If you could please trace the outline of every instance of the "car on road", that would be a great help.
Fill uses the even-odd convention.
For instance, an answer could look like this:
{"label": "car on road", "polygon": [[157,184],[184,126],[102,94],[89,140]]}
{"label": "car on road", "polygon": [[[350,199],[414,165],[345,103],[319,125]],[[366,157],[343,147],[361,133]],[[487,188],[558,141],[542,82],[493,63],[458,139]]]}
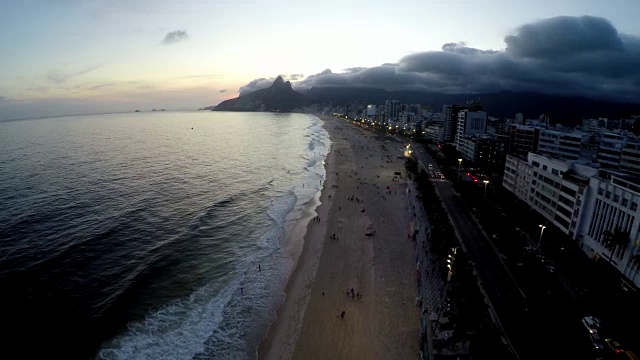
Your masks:
{"label": "car on road", "polygon": [[606,338],[605,340],[605,344],[606,342],[608,348],[616,353],[616,354],[620,354],[624,352],[624,350],[620,344],[615,340],[610,338]]}
{"label": "car on road", "polygon": [[581,319],[582,323],[585,327],[590,333],[591,334],[597,334],[599,329],[600,329],[600,321],[599,319],[592,316],[586,316]]}
{"label": "car on road", "polygon": [[604,349],[604,347],[600,338],[597,334],[591,334],[590,336],[590,340],[595,349]]}

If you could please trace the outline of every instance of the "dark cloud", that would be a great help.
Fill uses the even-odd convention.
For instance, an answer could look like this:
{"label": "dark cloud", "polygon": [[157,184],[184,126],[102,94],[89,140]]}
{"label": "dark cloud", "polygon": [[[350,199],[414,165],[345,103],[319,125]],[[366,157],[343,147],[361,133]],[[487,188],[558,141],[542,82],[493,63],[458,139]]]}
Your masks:
{"label": "dark cloud", "polygon": [[228,90],[225,89],[221,89],[223,90],[219,90],[219,93],[224,93]]}
{"label": "dark cloud", "polygon": [[[240,87],[238,91],[239,95],[242,96],[248,94],[257,90],[262,89],[269,87],[273,84],[277,77],[273,77],[271,78],[262,78],[256,79],[245,85]],[[305,77],[303,74],[282,74],[281,77],[286,81],[297,81]]]}
{"label": "dark cloud", "polygon": [[167,45],[172,44],[183,41],[189,38],[189,36],[186,32],[186,31],[181,30],[178,30],[167,33],[162,42],[163,44]]}
{"label": "dark cloud", "polygon": [[[341,73],[335,73],[328,69],[295,83],[294,87],[300,90],[316,87],[341,86],[379,88],[390,90],[422,90],[446,93],[473,93],[509,91],[533,91],[551,94],[588,96],[594,98],[640,102],[640,37],[619,33],[607,19],[588,16],[570,17],[563,16],[538,21],[520,26],[504,39],[506,46],[504,50],[486,50],[473,48],[462,42],[445,43],[440,51],[430,51],[412,54],[402,58],[396,63],[389,63],[369,68],[350,68]],[[242,88],[254,88],[259,84],[270,85],[269,79],[256,79]]]}
{"label": "dark cloud", "polygon": [[272,85],[276,78],[260,78],[256,79],[245,85],[240,87],[238,91],[239,95],[242,96],[250,93],[260,89],[266,88]]}
{"label": "dark cloud", "polygon": [[624,51],[624,43],[611,23],[604,19],[590,16],[572,17],[563,16],[548,19],[519,27],[514,34],[506,37],[507,51],[517,57],[540,58],[553,58],[575,53],[614,52]]}

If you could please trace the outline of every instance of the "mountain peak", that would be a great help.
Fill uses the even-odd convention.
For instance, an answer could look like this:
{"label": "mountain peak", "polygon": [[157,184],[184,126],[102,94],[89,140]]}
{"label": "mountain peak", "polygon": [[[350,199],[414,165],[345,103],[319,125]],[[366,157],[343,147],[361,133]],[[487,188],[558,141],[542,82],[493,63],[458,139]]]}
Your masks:
{"label": "mountain peak", "polygon": [[282,76],[278,76],[272,85],[267,88],[257,90],[234,99],[230,99],[222,102],[214,109],[217,111],[272,111],[285,112],[294,110],[306,105],[308,101],[305,96],[292,89],[292,85],[290,81],[285,82]]}
{"label": "mountain peak", "polygon": [[285,84],[284,80],[283,80],[282,76],[278,76],[274,82],[272,86],[280,86]]}

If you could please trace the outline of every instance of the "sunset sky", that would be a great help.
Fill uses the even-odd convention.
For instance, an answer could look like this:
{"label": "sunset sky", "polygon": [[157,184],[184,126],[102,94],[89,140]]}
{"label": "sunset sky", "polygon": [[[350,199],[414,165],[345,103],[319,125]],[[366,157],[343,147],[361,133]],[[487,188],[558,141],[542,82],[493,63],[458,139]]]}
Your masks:
{"label": "sunset sky", "polygon": [[[640,20],[640,1],[634,0],[526,0],[480,0],[454,1],[447,0],[341,1],[243,0],[228,1],[62,0],[39,1],[2,1],[0,8],[0,119],[6,119],[80,113],[148,110],[152,108],[191,109],[216,104],[225,99],[237,96],[239,88],[255,79],[298,74],[291,79],[303,79],[329,69],[336,74],[352,68],[374,68],[386,63],[400,64],[388,71],[405,71],[413,53],[443,52],[443,44],[458,43],[453,51],[461,53],[471,49],[507,51],[514,58],[504,39],[523,25],[554,17],[591,15],[605,20],[624,37],[625,46],[621,53],[630,54],[631,64],[640,58]],[[625,96],[633,95],[640,85],[635,81],[619,91]],[[307,79],[308,86],[321,84]],[[583,26],[581,21],[573,29]],[[346,77],[342,81],[355,81]]]}

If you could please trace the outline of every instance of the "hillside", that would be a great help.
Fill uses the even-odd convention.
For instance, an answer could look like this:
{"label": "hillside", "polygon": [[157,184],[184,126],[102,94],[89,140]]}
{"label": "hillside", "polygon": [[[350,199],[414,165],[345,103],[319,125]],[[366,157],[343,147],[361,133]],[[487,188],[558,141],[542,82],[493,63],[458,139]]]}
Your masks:
{"label": "hillside", "polygon": [[289,81],[285,82],[280,75],[269,88],[258,90],[248,94],[224,101],[217,105],[214,111],[268,111],[289,112],[293,110],[307,105],[308,101],[305,96],[300,93],[293,90]]}
{"label": "hillside", "polygon": [[384,104],[385,100],[394,99],[404,103],[417,103],[432,106],[434,111],[441,111],[443,105],[450,104],[463,104],[470,100],[481,100],[490,116],[511,118],[517,113],[522,113],[527,118],[536,118],[541,114],[547,114],[554,123],[558,122],[568,125],[580,123],[583,118],[609,117],[613,119],[628,118],[632,115],[640,115],[640,104],[623,103],[579,97],[560,96],[529,92],[508,92],[477,94],[444,94],[422,91],[388,91],[381,89],[334,87],[325,87],[307,89],[304,93],[313,103],[330,103],[334,105],[344,105],[358,101],[374,104]]}

